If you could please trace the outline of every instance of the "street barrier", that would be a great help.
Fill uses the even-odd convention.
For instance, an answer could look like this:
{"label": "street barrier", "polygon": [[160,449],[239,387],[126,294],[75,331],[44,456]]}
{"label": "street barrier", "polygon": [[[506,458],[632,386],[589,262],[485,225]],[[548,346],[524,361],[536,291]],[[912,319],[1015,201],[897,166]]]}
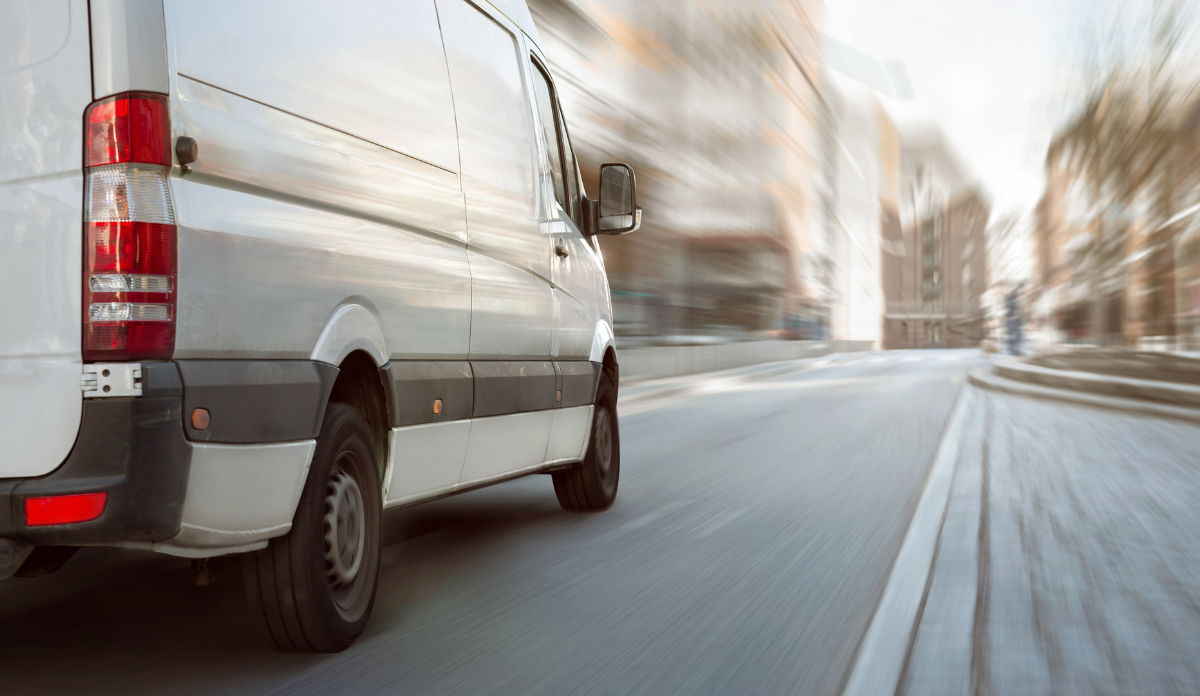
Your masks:
{"label": "street barrier", "polygon": [[765,363],[820,357],[836,353],[859,352],[874,350],[876,343],[869,341],[830,340],[826,341],[758,341],[689,346],[657,346],[619,349],[620,380],[628,382],[716,371]]}

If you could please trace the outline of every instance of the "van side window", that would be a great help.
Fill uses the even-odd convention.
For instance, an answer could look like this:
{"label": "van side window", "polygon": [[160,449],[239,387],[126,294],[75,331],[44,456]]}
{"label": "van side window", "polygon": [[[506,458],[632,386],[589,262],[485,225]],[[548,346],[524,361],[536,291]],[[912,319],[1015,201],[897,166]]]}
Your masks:
{"label": "van side window", "polygon": [[549,157],[556,198],[578,228],[582,230],[582,217],[579,178],[575,157],[569,139],[560,104],[547,75],[535,60],[534,65],[534,88],[539,118],[542,124],[542,134]]}
{"label": "van side window", "polygon": [[565,210],[570,210],[564,184],[563,159],[557,133],[557,120],[553,105],[554,103],[548,79],[535,62],[534,77],[534,90],[543,138],[548,155],[555,196],[560,206]]}
{"label": "van side window", "polygon": [[533,208],[533,164],[530,120],[521,71],[520,57],[515,37],[485,14],[463,0],[438,0],[438,5],[455,105],[459,138],[463,191],[470,197],[482,197],[503,208],[528,214]]}
{"label": "van side window", "polygon": [[564,155],[564,166],[569,204],[568,211],[577,228],[582,229],[582,217],[580,195],[579,176],[575,156],[570,142],[561,104],[559,104],[558,112],[559,118],[559,127]]}

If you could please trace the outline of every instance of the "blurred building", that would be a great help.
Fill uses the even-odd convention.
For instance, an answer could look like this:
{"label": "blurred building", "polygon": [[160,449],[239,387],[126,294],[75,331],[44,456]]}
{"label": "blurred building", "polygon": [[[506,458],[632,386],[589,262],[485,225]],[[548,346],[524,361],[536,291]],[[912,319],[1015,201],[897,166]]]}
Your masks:
{"label": "blurred building", "polygon": [[861,55],[832,41],[831,70],[825,93],[829,105],[828,146],[832,151],[827,162],[828,169],[821,181],[826,209],[823,238],[817,246],[825,271],[823,278],[824,302],[829,309],[831,333],[834,337],[882,343],[882,320],[884,309],[881,262],[883,237],[899,228],[898,201],[900,186],[900,142],[897,130],[880,99],[878,85],[872,87],[855,67],[841,58]]}
{"label": "blurred building", "polygon": [[964,168],[938,126],[925,120],[901,124],[900,225],[884,228],[882,272],[886,305],[884,317],[884,345],[888,348],[930,347],[967,347],[977,345],[985,334],[984,293],[989,289],[986,232],[991,207]]}
{"label": "blurred building", "polygon": [[[1191,349],[1200,348],[1200,99],[1188,102],[1173,115],[1168,146],[1160,161],[1140,165],[1156,173],[1150,182],[1134,190],[1135,204],[1124,204],[1110,193],[1096,193],[1096,174],[1079,145],[1098,118],[1094,110],[1087,110],[1064,128],[1051,143],[1046,158],[1047,187],[1037,210],[1033,303],[1035,319],[1055,331],[1060,341]],[[1121,134],[1132,141],[1138,135]]]}
{"label": "blurred building", "polygon": [[873,338],[887,348],[918,347],[957,347],[977,345],[985,333],[985,294],[989,286],[986,229],[991,210],[936,123],[913,114],[922,113],[902,62],[883,62],[831,39],[827,45],[827,65],[833,75],[827,92],[836,152],[832,174],[824,178],[832,184],[832,215],[827,224],[826,245],[833,257],[830,305],[834,328],[843,323],[854,338]]}
{"label": "blurred building", "polygon": [[1173,246],[1175,269],[1174,279],[1176,302],[1177,332],[1181,338],[1181,347],[1187,350],[1200,350],[1200,99],[1191,106],[1180,128],[1178,151],[1183,155],[1178,159],[1176,199],[1176,206],[1181,208],[1177,238]]}
{"label": "blurred building", "polygon": [[[1035,323],[1056,329],[1065,341],[1077,341],[1090,331],[1089,319],[1094,310],[1094,301],[1091,288],[1077,277],[1084,254],[1095,250],[1084,248],[1096,238],[1095,217],[1090,210],[1084,181],[1078,164],[1064,152],[1062,137],[1052,141],[1046,160],[1046,188],[1036,210],[1034,284],[1032,303]],[[1120,306],[1120,298],[1111,298],[1112,292],[1099,292],[1108,305]]]}
{"label": "blurred building", "polygon": [[594,196],[596,169],[603,162],[626,161],[636,166],[644,223],[637,235],[601,239],[613,293],[615,329],[623,337],[700,334],[745,337],[768,335],[816,337],[827,333],[829,311],[822,298],[816,237],[821,229],[816,187],[821,158],[819,129],[825,104],[820,90],[822,3],[814,0],[528,0],[559,89],[589,190]]}

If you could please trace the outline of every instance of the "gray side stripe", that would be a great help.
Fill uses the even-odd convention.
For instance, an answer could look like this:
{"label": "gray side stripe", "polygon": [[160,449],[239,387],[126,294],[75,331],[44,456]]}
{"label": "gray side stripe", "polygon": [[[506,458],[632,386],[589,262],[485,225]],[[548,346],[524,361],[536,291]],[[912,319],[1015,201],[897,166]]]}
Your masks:
{"label": "gray side stripe", "polygon": [[[472,366],[468,361],[392,361],[382,369],[386,382],[391,385],[391,405],[392,427],[466,419],[472,417],[474,396]],[[434,414],[434,400],[442,401],[440,414]]]}
{"label": "gray side stripe", "polygon": [[[176,362],[183,384],[183,418],[188,439],[200,442],[227,443],[256,443],[301,440],[317,437],[330,391],[339,371],[337,367],[318,362],[298,360],[264,361],[240,360],[185,360]],[[191,426],[190,415],[195,408],[205,408],[211,413],[211,424],[205,431],[197,431]]]}
{"label": "gray side stripe", "polygon": [[557,405],[561,408],[594,404],[598,379],[602,369],[602,364],[588,361],[565,361],[554,363],[559,375],[559,388],[562,394],[562,399]]}
{"label": "gray side stripe", "polygon": [[[592,404],[602,365],[586,361],[393,361],[382,368],[385,383],[390,387],[391,426],[395,427],[579,406]],[[434,399],[441,399],[441,414],[433,414]],[[561,401],[556,401],[557,392],[561,392]]]}
{"label": "gray side stripe", "polygon": [[557,375],[553,363],[548,361],[516,361],[512,362],[472,361],[472,368],[475,375],[474,392],[475,396],[473,417],[482,417],[551,409],[556,407],[555,395],[557,384]]}

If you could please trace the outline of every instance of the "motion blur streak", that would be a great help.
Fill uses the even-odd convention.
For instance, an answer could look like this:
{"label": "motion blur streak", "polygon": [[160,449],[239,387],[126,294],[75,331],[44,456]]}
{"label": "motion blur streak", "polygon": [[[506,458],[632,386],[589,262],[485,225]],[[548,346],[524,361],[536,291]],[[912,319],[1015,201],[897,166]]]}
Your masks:
{"label": "motion blur streak", "polygon": [[[619,370],[620,494],[612,508],[596,515],[563,513],[544,475],[387,513],[382,568],[373,619],[352,650],[318,658],[273,653],[261,645],[246,613],[236,556],[210,559],[215,582],[182,559],[132,550],[86,549],[54,574],[0,584],[0,693],[837,694],[871,663],[862,637],[889,618],[877,608],[896,577],[918,577],[913,625],[884,627],[912,639],[895,655],[897,694],[1200,693],[1200,506],[1200,8],[1187,0],[528,0],[591,197],[603,163],[631,162],[645,221],[637,235],[598,239],[611,287]],[[1021,134],[1033,155],[1020,200],[990,184],[996,163],[976,156],[947,105],[922,92],[941,84],[941,101],[1036,101],[1045,129]],[[902,568],[897,559],[938,451],[953,452],[953,478],[923,548],[937,548],[932,565]],[[891,46],[826,33],[839,10],[860,25],[900,15]],[[1037,36],[1062,40],[1041,84],[1008,72]],[[987,74],[962,45],[990,34],[1005,45]],[[1020,24],[1036,5],[1069,18],[1053,30]],[[411,284],[435,298],[416,263],[379,284]],[[952,407],[969,389],[971,405],[953,439],[944,430]],[[450,324],[444,311],[412,335],[425,341]],[[0,66],[33,60],[36,46],[6,56],[0,40]],[[321,280],[315,272],[288,278],[294,291]],[[938,69],[896,52],[933,53]],[[14,139],[17,160],[42,157]],[[470,290],[470,269],[462,261],[458,291]],[[471,304],[456,314],[467,339]],[[26,124],[23,133],[56,127],[50,121]]]}
{"label": "motion blur streak", "polygon": [[1129,346],[1165,350],[1200,350],[1200,181],[1200,97],[1196,92],[1200,53],[1196,8],[1189,2],[1162,0],[1151,3],[1098,3],[1082,21],[1081,37],[1072,68],[1079,79],[1063,91],[1069,113],[1052,140],[1045,159],[1046,190],[1036,210],[1036,269],[1022,299],[1029,304],[1038,342]]}

